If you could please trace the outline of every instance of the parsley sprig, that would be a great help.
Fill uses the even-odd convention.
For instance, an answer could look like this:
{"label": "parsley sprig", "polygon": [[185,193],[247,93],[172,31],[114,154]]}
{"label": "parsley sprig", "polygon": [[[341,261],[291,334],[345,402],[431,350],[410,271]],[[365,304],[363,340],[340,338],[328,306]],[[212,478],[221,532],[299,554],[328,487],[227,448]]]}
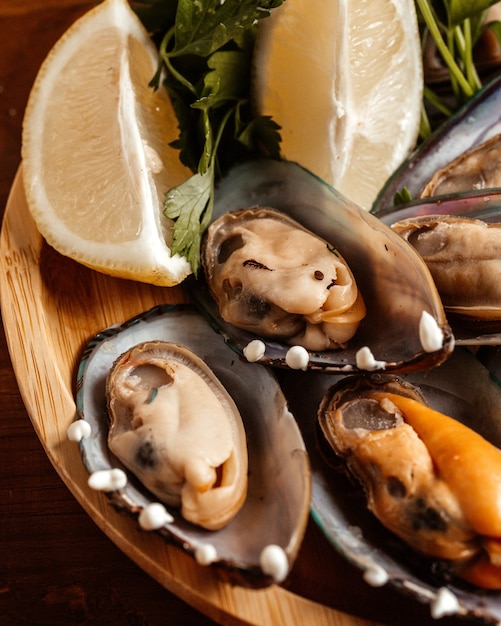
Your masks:
{"label": "parsley sprig", "polygon": [[165,215],[174,220],[172,252],[186,257],[197,275],[200,263],[200,246],[202,235],[211,219],[215,184],[224,171],[233,163],[251,154],[264,153],[278,159],[280,142],[279,127],[269,117],[253,116],[250,97],[252,55],[258,21],[270,15],[270,10],[282,4],[283,0],[143,0],[135,3],[136,12],[157,41],[160,60],[158,70],[150,84],[157,89],[163,84],[170,94],[179,124],[179,135],[173,146],[180,149],[180,160],[192,170],[193,175],[181,185],[167,191],[165,202]]}

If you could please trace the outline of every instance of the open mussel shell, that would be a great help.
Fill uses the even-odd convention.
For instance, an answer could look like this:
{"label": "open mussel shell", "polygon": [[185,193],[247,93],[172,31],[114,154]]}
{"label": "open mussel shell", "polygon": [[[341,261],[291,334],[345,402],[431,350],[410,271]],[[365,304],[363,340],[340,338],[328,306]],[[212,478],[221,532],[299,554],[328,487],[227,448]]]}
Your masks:
{"label": "open mussel shell", "polygon": [[[368,347],[377,362],[376,368],[403,371],[431,367],[445,360],[452,350],[453,340],[438,293],[426,266],[411,246],[378,219],[354,204],[318,178],[295,163],[259,158],[234,167],[222,181],[216,191],[213,219],[242,208],[258,206],[271,208],[286,214],[335,247],[348,263],[367,306],[367,313],[356,333],[345,348],[320,352],[309,351],[308,369],[330,372],[361,371],[357,361],[357,351]],[[234,350],[241,355],[252,340],[261,339],[265,345],[265,354],[259,362],[278,367],[288,367],[286,359],[290,345],[265,339],[231,325],[223,320],[206,284],[201,279],[187,283],[192,299]],[[425,310],[442,333],[441,345],[429,352],[424,351],[419,335],[420,320]]]}
{"label": "open mussel shell", "polygon": [[501,103],[501,76],[497,76],[486,85],[457,112],[445,122],[425,141],[415,151],[396,171],[386,183],[376,199],[370,212],[379,215],[385,210],[393,206],[395,194],[406,187],[412,198],[418,198],[421,190],[436,172],[460,156],[501,133],[501,118],[498,113]]}
{"label": "open mussel shell", "polygon": [[[344,463],[337,459],[317,425],[317,413],[322,400],[333,386],[351,386],[353,382],[369,378],[379,382],[393,376],[384,373],[346,376],[304,372],[280,371],[278,375],[283,390],[301,428],[310,457],[312,468],[312,516],[327,538],[343,557],[362,571],[364,580],[373,587],[388,585],[414,600],[429,606],[432,616],[436,617],[447,613],[481,623],[498,624],[501,619],[501,593],[479,589],[449,576],[441,561],[427,558],[417,553],[383,527],[367,508],[362,489],[346,474]],[[445,363],[428,372],[414,372],[397,377],[417,387],[430,406],[467,424],[497,446],[501,446],[501,389],[490,373],[467,348],[458,347]],[[492,353],[490,367],[496,369]]]}
{"label": "open mussel shell", "polygon": [[[157,307],[121,325],[104,330],[91,340],[86,348],[79,368],[77,386],[77,417],[90,425],[91,436],[80,440],[81,455],[90,475],[102,470],[125,469],[109,450],[107,440],[109,427],[106,411],[106,379],[115,360],[132,347],[146,341],[166,341],[185,346],[206,362],[230,394],[239,410],[246,431],[248,454],[248,491],[245,503],[230,523],[220,530],[205,530],[184,520],[177,509],[165,506],[173,520],[156,531],[196,559],[208,548],[214,557],[209,564],[224,580],[248,587],[265,587],[287,576],[299,550],[308,520],[311,489],[310,464],[301,434],[271,369],[242,361],[226,346],[222,337],[214,332],[194,307],[187,305]],[[107,493],[111,503],[137,517],[144,508],[158,501],[131,473],[127,472],[127,485]],[[280,576],[261,565],[262,552],[271,546],[283,558]]]}
{"label": "open mussel shell", "polygon": [[450,215],[475,219],[480,219],[488,223],[501,223],[501,189],[473,190],[465,192],[460,192],[445,196],[430,197],[414,200],[385,208],[381,208],[376,214],[380,220],[389,225],[406,219],[433,215],[446,216]]}
{"label": "open mussel shell", "polygon": [[[427,244],[427,239],[423,238],[425,254],[429,254],[429,260],[423,256],[426,263],[432,263],[438,272],[444,272],[445,280],[450,280],[453,271],[457,275],[456,286],[460,291],[458,296],[450,299],[441,289],[440,278],[436,276],[436,284],[442,299],[447,317],[458,345],[499,345],[501,341],[501,299],[496,292],[501,276],[501,189],[457,193],[449,196],[425,198],[405,203],[380,211],[377,217],[409,240],[419,242],[420,232],[425,237],[435,229],[436,235],[433,245]],[[449,240],[443,233],[452,233],[451,227],[456,227],[459,233]],[[475,219],[483,222],[488,226],[474,225]],[[471,280],[471,288],[466,287]]]}

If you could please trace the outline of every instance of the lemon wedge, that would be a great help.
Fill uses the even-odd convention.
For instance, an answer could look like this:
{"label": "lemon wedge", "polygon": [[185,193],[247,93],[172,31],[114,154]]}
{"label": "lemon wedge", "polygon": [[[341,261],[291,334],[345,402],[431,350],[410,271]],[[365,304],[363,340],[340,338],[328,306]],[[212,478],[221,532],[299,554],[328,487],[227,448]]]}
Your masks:
{"label": "lemon wedge", "polygon": [[304,166],[364,208],[370,208],[384,182],[414,147],[418,137],[423,84],[422,57],[414,0],[287,0],[260,24],[255,53],[252,91],[257,113],[271,116],[281,127],[283,157]]}
{"label": "lemon wedge", "polygon": [[187,179],[191,172],[180,163],[178,151],[168,146],[177,136],[177,121],[169,97],[163,89],[155,91],[147,85],[157,69],[157,52],[146,31],[126,0],[106,0],[74,23],[51,50],[41,67],[31,91],[24,118],[22,140],[23,178],[29,209],[41,234],[58,252],[94,269],[110,275],[166,286],[179,284],[192,270],[184,257],[172,255],[170,250],[172,223],[163,214],[164,193]]}

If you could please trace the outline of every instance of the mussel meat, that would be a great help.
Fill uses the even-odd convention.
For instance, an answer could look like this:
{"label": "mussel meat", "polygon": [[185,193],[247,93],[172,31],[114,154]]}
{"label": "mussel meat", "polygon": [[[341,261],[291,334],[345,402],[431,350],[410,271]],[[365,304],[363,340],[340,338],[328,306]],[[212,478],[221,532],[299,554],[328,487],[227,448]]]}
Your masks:
{"label": "mussel meat", "polygon": [[501,134],[499,134],[465,152],[438,170],[423,187],[419,193],[419,198],[441,195],[448,195],[464,191],[496,188],[501,187]]}
{"label": "mussel meat", "polygon": [[283,213],[265,207],[254,207],[225,214],[211,224],[204,240],[203,261],[207,282],[223,318],[234,325],[265,337],[270,337],[313,350],[334,349],[345,346],[355,333],[366,312],[365,304],[348,265],[334,246],[315,235]]}
{"label": "mussel meat", "polygon": [[501,246],[501,189],[463,192],[446,196],[430,197],[408,202],[381,212],[380,219],[415,247],[430,271],[439,292],[457,344],[470,345],[499,345],[501,341],[501,293],[497,288],[499,280],[499,262]]}
{"label": "mussel meat", "polygon": [[413,548],[427,556],[447,561],[455,575],[475,585],[492,589],[501,589],[501,450],[464,424],[430,407],[417,388],[399,378],[358,376],[345,379],[331,387],[322,400],[318,414],[321,431],[334,452],[345,460],[348,471],[363,485],[368,507],[383,525]]}
{"label": "mussel meat", "polygon": [[134,346],[116,360],[107,378],[108,413],[110,420],[108,443],[111,450],[161,502],[180,508],[184,519],[210,530],[221,528],[233,518],[243,505],[247,490],[247,469],[248,463],[245,431],[240,414],[231,397],[209,367],[195,354],[184,346],[164,341],[150,341]]}
{"label": "mussel meat", "polygon": [[443,302],[446,312],[481,320],[501,320],[501,223],[487,223],[482,220],[457,216],[422,215],[414,218],[408,218],[392,224],[392,228],[411,244],[422,257],[431,273]]}

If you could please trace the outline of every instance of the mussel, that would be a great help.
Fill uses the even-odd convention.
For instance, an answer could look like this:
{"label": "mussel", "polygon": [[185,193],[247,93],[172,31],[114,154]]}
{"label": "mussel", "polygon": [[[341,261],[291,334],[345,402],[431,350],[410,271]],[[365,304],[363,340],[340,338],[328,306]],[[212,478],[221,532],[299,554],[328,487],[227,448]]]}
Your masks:
{"label": "mussel", "polygon": [[350,472],[363,485],[368,507],[385,526],[414,549],[430,557],[446,560],[455,575],[481,587],[501,590],[501,450],[473,430],[430,406],[418,389],[402,380],[382,376],[376,379],[365,377],[348,378],[333,386],[324,397],[319,409],[319,423],[324,436],[335,452],[345,460]]}
{"label": "mussel", "polygon": [[392,223],[392,228],[414,246],[424,260],[432,275],[443,302],[446,312],[479,320],[498,321],[501,330],[501,223],[487,223],[482,220],[457,216],[421,216]]}
{"label": "mussel", "polygon": [[[322,402],[332,394],[331,387],[336,386],[341,396],[344,388],[352,387],[362,394],[366,380],[378,389],[387,381],[424,400],[430,407],[463,423],[497,447],[501,447],[501,387],[491,372],[499,371],[500,351],[495,357],[490,353],[489,371],[468,348],[457,347],[447,361],[430,371],[417,371],[403,375],[381,373],[348,375],[278,370],[280,383],[303,433],[312,464],[312,515],[334,547],[351,563],[361,570],[367,583],[375,587],[388,585],[429,606],[432,616],[439,617],[449,614],[477,619],[482,623],[498,623],[501,618],[501,594],[497,591],[488,591],[459,577],[451,560],[423,555],[381,524],[369,510],[361,483],[347,468],[347,461],[338,456],[314,419]],[[388,483],[396,496],[399,492],[399,482],[391,478]],[[486,553],[480,537],[477,545],[479,556]],[[398,450],[392,450],[392,458],[398,457]],[[395,468],[406,466],[396,461]],[[478,466],[476,458],[471,467]]]}
{"label": "mussel", "polygon": [[366,307],[350,268],[340,254],[327,242],[316,236],[287,215],[265,207],[252,207],[234,212],[226,213],[211,224],[204,242],[202,258],[208,286],[225,321],[263,337],[275,339],[317,351],[344,347],[356,332],[361,321],[366,316]]}
{"label": "mussel", "polygon": [[[202,277],[187,284],[193,301],[240,355],[245,356],[246,347],[255,340],[263,343],[260,362],[279,367],[293,367],[288,356],[293,349],[303,348],[300,368],[336,372],[428,368],[441,362],[450,354],[454,341],[435,285],[425,264],[412,247],[379,220],[354,204],[315,176],[295,163],[265,159],[258,159],[240,164],[229,171],[216,190],[213,219],[215,226],[209,229],[203,255],[210,287]],[[243,329],[226,320],[213,296],[222,293],[224,302],[239,292],[242,269],[246,269],[246,275],[274,282],[276,275],[263,259],[275,258],[274,237],[262,239],[259,255],[245,252],[238,269],[232,268],[232,278],[224,277],[217,286],[222,263],[238,248],[237,260],[241,251],[242,221],[246,221],[250,209],[260,215],[273,216],[272,222],[278,225],[291,224],[289,217],[301,226],[294,226],[299,238],[314,241],[332,263],[332,253],[344,262],[339,267],[351,295],[348,307],[349,335],[342,336],[337,347],[325,343],[324,338],[307,347],[299,346],[305,328],[304,317],[284,303],[277,307],[268,302],[266,282],[260,288],[260,295],[256,298],[254,287],[246,301],[251,313],[238,312],[242,318],[253,318]],[[302,243],[298,246],[282,244],[286,254],[281,267],[296,265],[284,281],[287,298],[303,304],[310,299],[300,292],[305,286],[325,298],[333,279],[332,270],[321,267],[316,275],[318,260],[307,259]],[[289,325],[289,329],[275,337],[267,337],[255,321],[261,318],[272,326]],[[323,307],[321,298],[308,312],[316,322]],[[326,324],[311,324],[317,330]],[[234,238],[229,231],[236,226]],[[306,237],[303,228],[311,234]]]}
{"label": "mussel", "polygon": [[436,171],[419,192],[419,198],[445,195],[472,190],[481,190],[501,187],[501,134],[498,134],[468,150]]}
{"label": "mussel", "polygon": [[[446,122],[405,161],[384,186],[370,210],[387,224],[392,226],[420,248],[435,279],[457,342],[474,345],[483,344],[500,344],[501,338],[500,301],[490,288],[495,286],[498,280],[496,270],[500,244],[496,240],[501,232],[498,226],[484,227],[479,223],[460,219],[479,220],[493,224],[501,223],[501,120],[497,112],[501,101],[501,76],[496,76]],[[411,200],[404,203],[397,202],[395,197],[406,189]],[[454,275],[455,285],[444,283]],[[461,249],[453,243],[462,239]],[[433,241],[433,250],[427,247]]]}
{"label": "mussel", "polygon": [[[157,532],[186,552],[202,565],[210,566],[221,578],[232,583],[256,588],[282,582],[288,576],[301,544],[308,519],[311,494],[310,462],[298,427],[272,371],[237,358],[192,305],[167,305],[155,308],[118,326],[105,329],[90,341],[83,354],[77,381],[77,419],[71,426],[80,432],[91,431],[79,439],[82,457],[89,474],[89,485],[107,493],[111,504],[130,513],[142,529]],[[188,366],[202,376],[181,398],[191,406],[194,423],[183,429],[158,424],[156,402],[166,403],[169,393],[174,394],[169,380],[180,364],[189,382],[194,377],[183,369]],[[210,401],[219,413],[221,403],[228,406],[215,420],[213,415],[202,421],[200,414],[208,408]],[[207,458],[204,453],[212,453],[212,427],[221,420],[215,457]],[[194,516],[186,515],[183,490],[195,499]],[[217,485],[230,484],[229,498],[217,503]],[[109,407],[117,420],[109,426],[107,411],[107,385],[109,396]],[[217,396],[217,400],[205,395],[206,383]],[[216,483],[205,494],[198,489],[211,484],[216,477]],[[210,528],[200,526],[201,519],[208,519]],[[225,424],[227,416],[231,427],[229,432]],[[166,450],[173,445],[174,453]],[[113,451],[124,460],[125,466]]]}
{"label": "mussel", "polygon": [[192,351],[181,345],[163,341],[151,341],[138,344],[119,356],[108,374],[106,386],[110,424],[108,442],[110,449],[161,502],[180,508],[184,519],[211,530],[220,529],[232,520],[242,506],[246,496],[248,460],[245,431],[239,411],[229,394],[210,368]]}
{"label": "mussel", "polygon": [[[400,166],[383,187],[370,210],[378,216],[393,208],[395,195],[406,187],[412,199],[418,199],[422,193],[430,194],[425,189],[427,184],[434,188],[433,195],[445,196],[462,191],[473,190],[499,189],[499,180],[495,173],[499,169],[495,164],[499,159],[499,136],[501,132],[501,119],[498,114],[501,98],[501,76],[497,76],[487,84],[456,113],[437,129],[431,137],[422,143],[408,159]],[[455,179],[455,185],[436,188],[434,176],[441,181]],[[454,174],[461,171],[459,175]]]}
{"label": "mussel", "polygon": [[497,345],[501,343],[501,294],[498,289],[500,267],[501,237],[501,190],[483,190],[421,199],[402,204],[381,213],[380,219],[413,245],[425,262],[433,277],[442,301],[457,344],[480,345]]}
{"label": "mussel", "polygon": [[[433,275],[457,343],[474,345],[485,344],[499,344],[501,340],[501,295],[496,293],[501,242],[501,180],[499,176],[501,161],[501,124],[497,112],[501,96],[501,79],[499,75],[489,83],[456,114],[440,127],[430,139],[423,143],[386,184],[373,206],[372,212],[415,246]],[[409,202],[394,204],[394,195],[406,187],[412,198]]]}

